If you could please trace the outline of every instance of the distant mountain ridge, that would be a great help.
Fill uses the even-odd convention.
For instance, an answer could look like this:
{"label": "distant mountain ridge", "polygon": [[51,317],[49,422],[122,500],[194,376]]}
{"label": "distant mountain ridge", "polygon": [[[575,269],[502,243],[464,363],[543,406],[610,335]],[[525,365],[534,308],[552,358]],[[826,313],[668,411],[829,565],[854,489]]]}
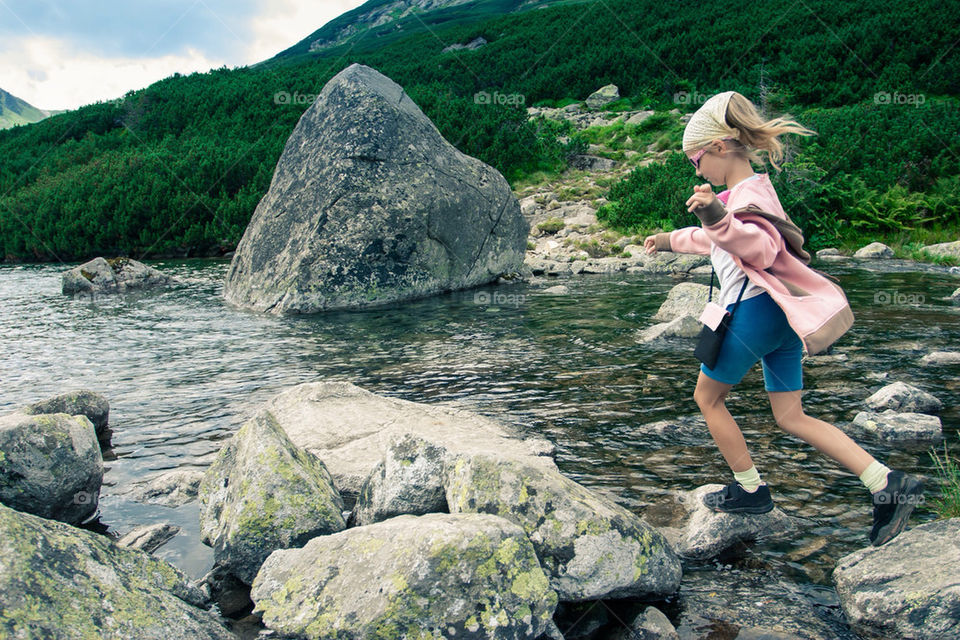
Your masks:
{"label": "distant mountain ridge", "polygon": [[51,111],[40,109],[31,105],[25,101],[0,88],[0,129],[10,128],[14,126],[36,122],[63,111]]}
{"label": "distant mountain ridge", "polygon": [[362,5],[335,18],[303,40],[278,54],[270,61],[320,54],[349,42],[356,49],[379,47],[395,39],[429,28],[476,21],[483,18],[583,0],[370,0]]}

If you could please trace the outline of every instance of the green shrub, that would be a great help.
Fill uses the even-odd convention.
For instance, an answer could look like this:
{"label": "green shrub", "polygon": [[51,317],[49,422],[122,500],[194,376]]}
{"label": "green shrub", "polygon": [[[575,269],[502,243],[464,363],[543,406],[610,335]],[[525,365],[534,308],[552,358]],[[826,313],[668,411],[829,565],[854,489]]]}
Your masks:
{"label": "green shrub", "polygon": [[930,454],[936,468],[937,476],[940,484],[941,496],[930,503],[934,511],[942,518],[949,518],[960,517],[960,465],[957,460],[951,457],[945,442],[942,459],[935,450],[931,449]]}
{"label": "green shrub", "polygon": [[610,202],[597,210],[597,218],[622,233],[635,233],[639,230],[659,228],[665,230],[670,230],[684,226],[696,224],[696,218],[686,210],[685,202],[693,192],[693,186],[700,183],[691,164],[683,153],[669,153],[663,163],[655,162],[643,167],[637,167],[622,181],[612,186],[607,198]]}
{"label": "green shrub", "polygon": [[537,228],[544,233],[555,233],[566,226],[562,218],[557,217],[553,217],[539,223],[538,222]]}

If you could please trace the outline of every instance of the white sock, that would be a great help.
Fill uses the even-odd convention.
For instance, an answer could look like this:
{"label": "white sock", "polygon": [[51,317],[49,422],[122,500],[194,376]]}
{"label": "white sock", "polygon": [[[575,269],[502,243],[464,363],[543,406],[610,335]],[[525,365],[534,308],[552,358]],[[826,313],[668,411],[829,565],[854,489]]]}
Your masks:
{"label": "white sock", "polygon": [[875,493],[885,488],[887,484],[887,475],[891,470],[887,467],[878,461],[874,460],[864,471],[859,477],[861,481],[871,493]]}
{"label": "white sock", "polygon": [[752,466],[748,469],[741,472],[734,472],[734,479],[747,491],[751,493],[755,492],[761,484],[761,478],[755,466]]}

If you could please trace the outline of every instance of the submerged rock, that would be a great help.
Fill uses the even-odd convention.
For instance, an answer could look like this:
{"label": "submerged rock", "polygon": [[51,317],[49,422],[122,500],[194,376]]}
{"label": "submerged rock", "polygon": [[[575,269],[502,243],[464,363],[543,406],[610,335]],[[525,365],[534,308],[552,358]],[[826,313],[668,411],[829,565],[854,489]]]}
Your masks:
{"label": "submerged rock", "polygon": [[251,584],[261,564],[274,550],[302,546],[313,537],[342,530],[347,526],[342,514],[344,505],[323,462],[311,453],[299,449],[292,443],[269,410],[261,410],[242,426],[222,450],[205,475],[199,489],[202,542],[213,547],[217,565],[226,567],[244,583]]}
{"label": "submerged rock", "polygon": [[960,517],[923,524],[902,533],[883,546],[860,549],[838,560],[833,576],[842,607],[851,626],[864,638],[911,638],[921,640],[943,640],[960,637],[960,588],[957,569],[960,565]]}
{"label": "submerged rock", "polygon": [[461,456],[446,468],[446,498],[451,513],[492,513],[508,519],[520,525],[532,542],[552,587],[564,601],[628,597],[648,597],[674,593],[681,578],[680,563],[673,550],[660,533],[628,510],[555,471],[501,454]]}
{"label": "submerged rock", "polygon": [[904,412],[929,413],[935,413],[940,411],[942,407],[942,402],[934,396],[912,385],[898,381],[885,386],[870,396],[864,401],[868,408],[874,411],[890,410]]}
{"label": "submerged rock", "polygon": [[233,257],[224,287],[225,300],[238,306],[275,313],[309,313],[335,309],[352,309],[418,298],[493,282],[502,275],[518,271],[523,263],[529,227],[506,180],[495,168],[462,153],[449,143],[399,85],[370,67],[354,63],[333,77],[301,118],[285,146],[268,191],[258,205]]}
{"label": "submerged rock", "polygon": [[697,319],[689,315],[685,315],[676,318],[670,321],[656,324],[640,331],[636,341],[643,344],[660,341],[669,338],[694,338],[699,336],[703,326]]}
{"label": "submerged rock", "polygon": [[133,488],[131,492],[131,498],[135,501],[152,504],[158,504],[171,507],[177,507],[197,499],[200,485],[205,474],[204,470],[196,469],[174,469],[162,473]]}
{"label": "submerged rock", "polygon": [[251,595],[266,626],[286,636],[364,640],[387,638],[447,638],[534,639],[553,627],[552,616],[558,600],[538,562],[533,547],[520,527],[502,518],[485,514],[432,514],[420,516],[407,515],[313,539],[301,549],[276,551],[265,561],[253,584]]}
{"label": "submerged rock", "polygon": [[0,504],[0,635],[12,638],[136,638],[146,640],[234,640],[235,636],[222,623],[218,616],[202,608],[205,604],[204,596],[179,569],[142,551],[120,547],[107,538],[66,524],[19,512]]}
{"label": "submerged rock", "polygon": [[862,433],[886,442],[939,442],[943,436],[941,421],[939,417],[920,413],[900,412],[888,409],[880,413],[861,411],[856,414],[848,429],[856,433]]}
{"label": "submerged rock", "polygon": [[134,548],[151,553],[174,537],[180,531],[180,527],[164,523],[156,523],[158,524],[139,526],[132,530],[117,540],[119,546]]}
{"label": "submerged rock", "polygon": [[960,352],[948,351],[935,351],[923,356],[920,360],[920,365],[925,366],[950,365],[956,365],[960,364]]}
{"label": "submerged rock", "polygon": [[170,284],[176,282],[174,278],[140,262],[124,257],[107,260],[100,256],[62,273],[62,293],[66,295],[72,294],[79,297],[85,294],[122,293],[132,289],[144,288]]}
{"label": "submerged rock", "polygon": [[82,523],[97,512],[103,475],[103,459],[93,424],[86,416],[61,413],[30,415],[19,411],[0,417],[0,502],[12,508],[46,518],[60,520],[72,524]]}

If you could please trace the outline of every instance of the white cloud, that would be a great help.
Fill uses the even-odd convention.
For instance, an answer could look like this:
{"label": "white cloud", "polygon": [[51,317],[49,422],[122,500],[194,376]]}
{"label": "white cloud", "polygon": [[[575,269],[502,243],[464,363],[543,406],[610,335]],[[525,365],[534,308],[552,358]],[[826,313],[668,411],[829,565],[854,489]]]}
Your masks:
{"label": "white cloud", "polygon": [[207,71],[224,65],[227,61],[209,58],[202,52],[191,48],[182,54],[145,58],[123,57],[105,58],[78,50],[67,41],[44,36],[27,36],[4,40],[0,55],[0,87],[41,109],[71,109],[98,101],[120,97],[128,91],[145,87],[176,72],[186,74],[196,71]]}
{"label": "white cloud", "polygon": [[[225,65],[233,67],[253,64],[269,58],[298,42],[337,16],[363,4],[365,0],[261,0],[257,4],[258,15],[243,16],[233,15],[211,21],[212,28],[224,31],[210,35],[209,42],[197,41],[172,53],[150,57],[100,55],[70,39],[35,32],[25,25],[21,36],[7,35],[0,39],[0,87],[41,109],[72,109],[101,100],[117,99],[128,91],[140,89],[175,73],[205,72]],[[182,15],[182,20],[198,19],[189,13]],[[209,49],[214,41],[219,43],[219,52]],[[197,7],[213,11],[201,0]],[[224,41],[233,43],[228,52],[223,45]],[[244,59],[232,59],[239,54]]]}
{"label": "white cloud", "polygon": [[254,17],[251,22],[252,38],[246,52],[246,59],[238,64],[252,64],[272,57],[281,51],[302,40],[331,20],[342,14],[363,4],[367,0],[324,0],[320,2],[305,2],[301,0],[270,0],[262,5],[262,15]]}

